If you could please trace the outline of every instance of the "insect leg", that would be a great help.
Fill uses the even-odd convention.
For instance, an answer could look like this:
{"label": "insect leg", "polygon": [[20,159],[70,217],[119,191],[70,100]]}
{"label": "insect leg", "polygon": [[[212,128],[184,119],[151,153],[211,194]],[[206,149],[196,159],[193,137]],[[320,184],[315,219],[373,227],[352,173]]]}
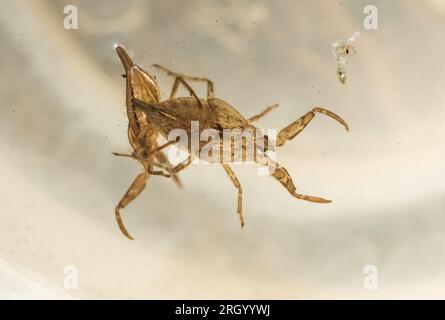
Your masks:
{"label": "insect leg", "polygon": [[[170,163],[164,164],[166,163],[160,163],[151,159],[147,159],[141,158],[136,157],[136,159],[140,161],[144,166],[147,166],[147,170],[151,173],[156,172],[155,174],[160,175],[162,175],[166,177],[172,177],[177,185],[181,188],[182,186],[181,182],[176,174],[176,172],[174,172],[174,168],[172,168]],[[153,171],[151,167],[155,166],[159,168],[168,172],[169,174],[162,173],[162,174],[157,171]]]}
{"label": "insect leg", "polygon": [[126,154],[122,153],[112,152],[113,155],[123,157],[127,157],[135,159],[138,159],[134,156],[136,155],[130,154]]}
{"label": "insect leg", "polygon": [[[182,185],[177,175],[176,174],[186,168],[191,164],[191,155],[189,155],[189,157],[185,160],[174,167],[171,167],[171,165],[168,161],[167,159],[164,159],[168,162],[162,161],[159,163],[153,162],[149,162],[145,160],[147,163],[151,163],[151,165],[148,165],[148,170],[150,174],[156,175],[162,175],[166,177],[173,177],[173,178],[180,188]],[[157,166],[164,170],[165,170],[171,174],[168,175],[166,174],[162,171],[155,171],[150,167],[152,166]],[[160,154],[164,157],[165,157],[165,155],[161,153],[157,153],[156,156]],[[144,159],[140,161],[144,162]]]}
{"label": "insect leg", "polygon": [[156,153],[165,148],[175,143],[177,143],[177,141],[168,141],[168,142],[150,151],[150,153]]}
{"label": "insect leg", "polygon": [[[175,176],[174,174],[175,174],[183,170],[188,167],[191,163],[191,157],[189,154],[189,157],[185,160],[174,167],[171,167],[171,166],[170,162],[167,166],[161,163],[154,163],[154,165],[158,166],[171,173]],[[149,171],[150,173],[156,175],[154,174],[162,175],[166,177],[170,177],[172,176],[166,174],[162,171],[151,171],[150,167],[149,166]],[[179,184],[181,187],[180,183]]]}
{"label": "insect leg", "polygon": [[252,123],[257,121],[261,118],[267,114],[271,111],[279,106],[279,104],[278,103],[267,107],[263,111],[258,114],[251,117],[246,120],[250,123]]}
{"label": "insect leg", "polygon": [[223,167],[226,172],[230,178],[235,187],[238,189],[237,212],[239,216],[241,227],[242,229],[244,225],[244,220],[242,212],[242,189],[241,184],[240,184],[238,179],[233,171],[230,166],[226,164],[222,164]]}
{"label": "insect leg", "polygon": [[172,166],[167,157],[163,152],[157,151],[153,156],[157,159],[160,164],[166,168],[170,168],[168,170],[164,169],[162,169],[168,172],[170,171],[173,174],[161,174],[164,175],[166,177],[173,177],[173,179],[178,186],[180,187],[183,185],[182,184],[179,178],[176,174],[175,167]]}
{"label": "insect leg", "polygon": [[[268,165],[272,165],[274,170],[273,171],[272,176],[282,184],[287,190],[291,195],[299,199],[317,203],[328,203],[332,200],[327,200],[322,198],[300,194],[296,192],[296,188],[294,184],[290,175],[286,169],[277,163],[272,161],[271,159],[268,159],[269,162]],[[264,160],[268,158],[263,157]],[[264,164],[260,161],[257,162]]]}
{"label": "insect leg", "polygon": [[152,175],[158,175],[169,178],[170,176],[171,178],[171,175],[164,172],[165,171],[159,170],[153,170],[152,166],[148,166],[148,172]]}
{"label": "insect leg", "polygon": [[315,116],[315,113],[321,113],[330,117],[337,121],[344,126],[347,131],[349,131],[349,128],[347,124],[341,117],[330,111],[322,108],[315,108],[288,126],[283,129],[278,133],[277,140],[277,146],[282,146],[287,140],[291,140],[303,130]]}
{"label": "insect leg", "polygon": [[[207,99],[215,97],[214,92],[214,85],[212,81],[210,79],[201,77],[190,76],[174,72],[158,64],[153,64],[153,66],[167,73],[168,75],[173,76],[177,78],[178,77],[182,78],[186,80],[199,82],[203,82],[207,83]],[[176,93],[176,90],[174,90],[174,93]],[[173,94],[173,90],[172,88],[172,92]],[[172,98],[175,96],[173,95],[174,96],[170,98]]]}
{"label": "insect leg", "polygon": [[175,173],[179,173],[177,172],[181,171],[186,168],[191,164],[191,155],[189,155],[189,157],[184,161],[175,166],[172,170]]}
{"label": "insect leg", "polygon": [[[177,185],[182,188],[182,185],[178,177],[174,171],[173,172],[174,168],[171,167],[171,165],[165,157],[165,161],[162,161],[162,163],[157,162],[149,159],[143,158],[135,154],[128,154],[112,152],[114,155],[119,156],[131,158],[137,160],[143,164],[145,166],[147,166],[147,170],[150,174],[155,175],[160,175],[166,177],[172,177]],[[171,174],[167,174],[162,171],[152,169],[153,165],[154,166],[158,167],[166,171]],[[156,154],[161,154],[161,152],[157,151]]]}
{"label": "insect leg", "polygon": [[197,100],[198,104],[202,107],[200,99],[198,97],[194,91],[188,83],[181,77],[176,77],[172,89],[170,96],[170,99],[173,99],[175,96],[180,83],[184,85],[184,87],[186,87],[190,94],[190,96],[192,96]]}
{"label": "insect leg", "polygon": [[127,238],[133,240],[132,236],[130,235],[125,227],[120,214],[120,209],[124,208],[132,201],[144,190],[149,174],[146,170],[145,172],[138,175],[133,182],[129,188],[116,207],[115,212],[116,220],[121,231]]}

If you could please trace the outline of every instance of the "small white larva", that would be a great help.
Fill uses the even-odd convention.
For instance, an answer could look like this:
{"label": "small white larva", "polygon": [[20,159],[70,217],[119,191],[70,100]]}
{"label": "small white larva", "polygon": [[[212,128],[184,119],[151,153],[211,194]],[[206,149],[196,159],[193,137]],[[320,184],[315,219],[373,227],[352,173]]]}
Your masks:
{"label": "small white larva", "polygon": [[344,84],[346,83],[346,71],[347,61],[346,56],[356,54],[356,51],[352,45],[355,40],[360,34],[357,30],[350,38],[345,41],[343,40],[337,41],[333,43],[333,47],[332,51],[334,56],[336,60],[337,68],[337,73],[339,81]]}

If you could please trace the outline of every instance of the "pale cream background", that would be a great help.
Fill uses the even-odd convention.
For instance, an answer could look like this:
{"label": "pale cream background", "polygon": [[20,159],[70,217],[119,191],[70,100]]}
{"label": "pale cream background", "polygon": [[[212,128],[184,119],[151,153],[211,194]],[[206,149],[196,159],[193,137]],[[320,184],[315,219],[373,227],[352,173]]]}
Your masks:
{"label": "pale cream background", "polygon": [[[379,30],[367,31],[362,28],[363,9],[370,1],[59,1],[0,0],[0,99],[1,105],[0,128],[0,298],[426,298],[445,298],[445,144],[443,140],[445,115],[445,64],[444,59],[445,3],[441,1],[371,1],[379,8]],[[154,176],[143,194],[122,213],[135,241],[124,239],[114,221],[114,206],[141,169],[134,161],[112,156],[111,151],[128,151],[122,68],[112,47],[115,42],[126,46],[137,63],[157,75],[165,97],[172,82],[149,66],[156,62],[185,73],[210,77],[215,83],[217,95],[235,105],[246,117],[277,101],[281,106],[258,124],[265,128],[281,128],[316,105],[326,106],[344,117],[352,127],[349,134],[329,118],[318,116],[302,134],[279,150],[278,161],[287,167],[301,192],[334,199],[331,205],[318,205],[295,200],[273,178],[257,176],[255,167],[234,166],[244,188],[245,229],[241,232],[235,212],[236,191],[220,166],[193,166],[181,174],[185,188],[180,190],[169,180]],[[350,59],[347,85],[341,85],[336,78],[331,43],[349,37],[355,31],[362,32],[356,43],[358,55]],[[79,8],[79,31],[66,31],[63,27],[63,6],[74,3]],[[379,290],[371,291],[363,289],[363,268],[369,264],[379,267]],[[66,291],[63,287],[65,265],[76,265],[79,269],[79,290]],[[204,87],[196,90],[203,96]]]}

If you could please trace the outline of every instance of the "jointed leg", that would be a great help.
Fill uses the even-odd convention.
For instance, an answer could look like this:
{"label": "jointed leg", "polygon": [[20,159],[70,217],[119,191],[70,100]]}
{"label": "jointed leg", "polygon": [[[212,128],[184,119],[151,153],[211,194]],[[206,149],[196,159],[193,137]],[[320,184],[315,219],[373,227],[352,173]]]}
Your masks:
{"label": "jointed leg", "polygon": [[168,142],[148,152],[146,148],[135,150],[135,152],[131,154],[127,154],[115,152],[111,152],[116,156],[127,157],[142,161],[149,162],[151,162],[148,160],[143,158],[147,158],[151,155],[156,154],[158,159],[162,162],[164,162],[159,166],[161,167],[168,166],[163,164],[168,162],[168,161],[164,154],[160,152],[163,149],[175,143],[177,143],[177,141],[168,141]]}
{"label": "jointed leg", "polygon": [[[173,76],[177,78],[181,78],[185,80],[200,82],[204,82],[207,83],[207,99],[213,98],[215,97],[214,92],[214,86],[212,81],[206,78],[200,77],[189,76],[182,74],[174,72],[158,64],[153,64],[153,66],[167,73],[168,75]],[[172,88],[172,94],[176,93],[177,87],[174,91]],[[173,89],[176,86],[174,85]],[[172,99],[174,96],[173,94],[173,97],[171,96]],[[175,83],[176,85],[176,80]]]}
{"label": "jointed leg", "polygon": [[149,154],[152,153],[158,152],[167,147],[173,144],[179,142],[177,141],[168,141],[168,142],[162,145],[157,147],[149,152]]}
{"label": "jointed leg", "polygon": [[191,155],[189,155],[189,157],[184,161],[176,165],[175,167],[171,168],[170,165],[171,167],[170,163],[168,163],[169,165],[168,169],[164,169],[168,172],[169,172],[176,183],[179,187],[182,187],[182,184],[177,175],[178,172],[181,171],[187,167],[191,164]]}
{"label": "jointed leg", "polygon": [[242,188],[235,174],[228,164],[222,164],[223,167],[226,172],[234,185],[238,190],[237,212],[239,216],[241,227],[242,229],[244,225],[244,220],[242,212]]}
{"label": "jointed leg", "polygon": [[112,152],[113,155],[123,157],[127,157],[135,159],[135,156],[132,154],[127,154],[115,152]]}
{"label": "jointed leg", "polygon": [[[165,176],[172,177],[173,177],[174,182],[180,187],[182,187],[182,184],[178,176],[175,174],[173,166],[172,166],[167,157],[163,152],[157,151],[153,156],[157,159],[159,163],[167,168],[169,168],[169,170],[163,169],[173,174],[168,174]],[[153,166],[151,165],[149,165],[149,168]],[[161,172],[163,172],[162,169]]]}
{"label": "jointed leg", "polygon": [[319,197],[304,195],[296,192],[296,188],[294,184],[290,175],[286,169],[279,164],[273,161],[269,158],[265,156],[256,159],[257,162],[263,165],[268,165],[272,172],[272,176],[282,184],[291,195],[299,199],[317,203],[328,203],[332,200],[327,200]]}
{"label": "jointed leg", "polygon": [[272,174],[272,176],[276,179],[287,189],[290,194],[299,199],[317,203],[328,203],[332,200],[328,200],[318,197],[311,196],[300,194],[296,192],[296,188],[293,182],[291,177],[285,168],[278,165],[275,169],[275,170]]}
{"label": "jointed leg", "polygon": [[146,182],[149,176],[148,172],[146,171],[143,173],[138,175],[116,207],[115,210],[115,214],[118,225],[122,233],[128,238],[132,240],[133,239],[126,229],[121,218],[120,209],[124,208],[140,194],[144,189],[146,185]]}
{"label": "jointed leg", "polygon": [[[178,185],[178,186],[182,187],[182,185],[179,179],[170,164],[160,163],[156,161],[150,160],[147,158],[143,158],[135,154],[126,154],[122,153],[112,152],[114,155],[119,156],[131,158],[137,160],[145,166],[143,167],[147,166],[147,171],[151,174],[156,175],[160,175],[166,177],[172,177],[174,180]],[[154,166],[158,167],[166,171],[171,174],[167,174],[162,171],[154,170],[151,168]]]}
{"label": "jointed leg", "polygon": [[[190,154],[187,159],[186,159],[182,162],[173,167],[172,168],[170,163],[169,162],[167,167],[166,165],[159,163],[153,163],[153,165],[158,166],[162,168],[171,174],[171,175],[175,180],[180,187],[182,187],[182,185],[177,177],[177,173],[183,170],[188,167],[191,163],[192,156]],[[161,159],[166,156],[163,153]],[[158,158],[157,156],[158,160],[160,160],[159,156]],[[168,162],[167,158],[165,160]],[[149,171],[150,169],[150,164],[149,166]],[[161,153],[157,154],[160,155]]]}
{"label": "jointed leg", "polygon": [[171,177],[171,175],[164,172],[165,171],[159,170],[154,170],[152,167],[152,165],[149,165],[147,171],[148,169],[148,172],[152,175],[157,175],[169,178]]}
{"label": "jointed leg", "polygon": [[316,113],[321,113],[330,117],[337,121],[344,126],[347,131],[349,131],[349,127],[346,123],[341,117],[330,111],[322,108],[315,108],[285,128],[280,131],[277,137],[277,146],[282,146],[287,140],[291,140],[303,130],[314,117]]}
{"label": "jointed leg", "polygon": [[277,104],[272,105],[268,107],[258,114],[247,119],[249,123],[252,123],[257,121],[261,118],[267,114],[271,111],[279,106],[278,102]]}
{"label": "jointed leg", "polygon": [[167,170],[168,166],[166,165],[145,159],[140,158],[134,154],[126,154],[122,153],[112,152],[113,155],[118,156],[130,158],[140,161],[148,165],[147,171],[151,174],[154,175],[161,175],[167,177],[171,177],[171,176],[161,171],[153,170],[152,167],[153,165]]}
{"label": "jointed leg", "polygon": [[170,96],[170,99],[172,99],[175,97],[179,84],[181,83],[186,87],[190,94],[190,96],[193,96],[197,101],[202,108],[201,102],[199,98],[194,91],[186,81],[181,77],[176,77],[172,89]]}
{"label": "jointed leg", "polygon": [[172,170],[172,172],[177,173],[188,167],[191,163],[191,155],[189,155],[189,157],[184,161],[175,166]]}

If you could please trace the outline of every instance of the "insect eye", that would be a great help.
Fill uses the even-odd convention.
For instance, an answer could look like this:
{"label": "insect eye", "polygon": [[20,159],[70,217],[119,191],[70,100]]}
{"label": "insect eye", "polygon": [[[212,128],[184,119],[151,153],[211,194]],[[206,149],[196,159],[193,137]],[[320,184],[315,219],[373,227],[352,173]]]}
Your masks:
{"label": "insect eye", "polygon": [[346,54],[349,54],[349,48],[346,48],[345,50]]}

